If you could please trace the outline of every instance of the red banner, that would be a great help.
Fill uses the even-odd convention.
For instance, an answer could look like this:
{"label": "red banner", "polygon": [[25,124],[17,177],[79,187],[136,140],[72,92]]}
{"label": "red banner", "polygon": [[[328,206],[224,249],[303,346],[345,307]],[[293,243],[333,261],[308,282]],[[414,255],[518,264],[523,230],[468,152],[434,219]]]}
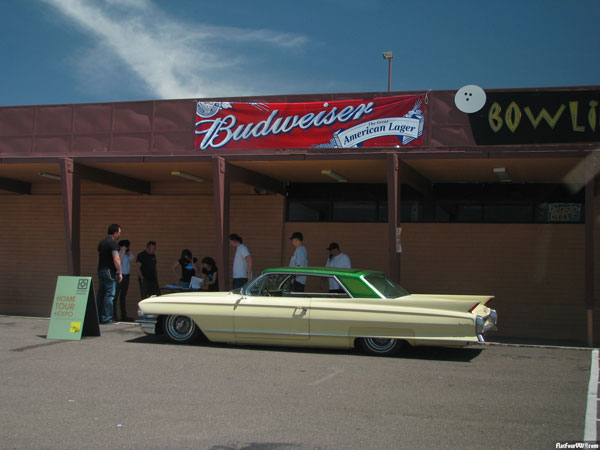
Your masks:
{"label": "red banner", "polygon": [[424,96],[397,96],[369,99],[298,103],[197,102],[195,132],[195,149],[299,148],[316,147],[324,148],[421,146],[425,109]]}

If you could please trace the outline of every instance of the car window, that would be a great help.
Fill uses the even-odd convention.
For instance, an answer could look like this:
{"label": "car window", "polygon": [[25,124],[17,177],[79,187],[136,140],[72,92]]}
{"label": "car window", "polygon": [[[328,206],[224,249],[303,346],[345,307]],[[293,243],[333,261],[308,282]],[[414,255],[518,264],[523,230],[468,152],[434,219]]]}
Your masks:
{"label": "car window", "polygon": [[[296,274],[284,273],[286,274],[269,273],[261,276],[251,284],[245,294],[251,296],[265,296],[288,297],[322,297],[329,298],[349,297],[347,293],[343,290],[341,285],[336,282],[333,277],[312,275]],[[300,284],[304,286],[304,290],[294,290],[294,284],[297,280]],[[334,288],[338,289],[342,292],[329,292]]]}
{"label": "car window", "polygon": [[365,276],[365,280],[370,284],[384,297],[389,299],[396,298],[408,295],[410,293],[400,286],[400,285],[381,274],[372,274]]}
{"label": "car window", "polygon": [[336,297],[336,295],[329,295],[330,287],[333,282],[336,289],[342,287],[337,283],[335,283],[334,277],[324,276],[316,276],[305,276],[305,289],[304,294],[308,296],[329,297]]}
{"label": "car window", "polygon": [[287,274],[269,274],[262,276],[248,288],[247,295],[252,296],[284,296],[292,290],[293,280],[293,275]]}

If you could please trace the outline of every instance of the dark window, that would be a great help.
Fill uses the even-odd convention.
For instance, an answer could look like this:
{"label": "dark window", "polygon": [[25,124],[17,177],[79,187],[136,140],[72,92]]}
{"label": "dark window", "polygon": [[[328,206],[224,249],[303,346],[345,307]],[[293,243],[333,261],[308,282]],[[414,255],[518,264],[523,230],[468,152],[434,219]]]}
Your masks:
{"label": "dark window", "polygon": [[332,203],[332,221],[339,222],[374,222],[377,218],[377,200],[334,200]]}
{"label": "dark window", "polygon": [[299,183],[290,185],[288,191],[287,212],[286,216],[288,221],[363,222],[387,222],[387,196],[386,185],[376,184],[353,184],[347,183],[333,184],[329,183],[319,184],[307,184]]}
{"label": "dark window", "polygon": [[[510,223],[580,223],[584,222],[584,193],[582,189],[576,192],[561,184],[538,184],[496,183],[492,184],[462,183],[458,184],[434,184],[431,198],[425,199],[423,195],[406,185],[401,185],[400,222]],[[385,184],[358,184],[346,183],[306,184],[298,183],[289,185],[286,215],[286,221],[327,222],[388,222],[387,200],[387,188]]]}

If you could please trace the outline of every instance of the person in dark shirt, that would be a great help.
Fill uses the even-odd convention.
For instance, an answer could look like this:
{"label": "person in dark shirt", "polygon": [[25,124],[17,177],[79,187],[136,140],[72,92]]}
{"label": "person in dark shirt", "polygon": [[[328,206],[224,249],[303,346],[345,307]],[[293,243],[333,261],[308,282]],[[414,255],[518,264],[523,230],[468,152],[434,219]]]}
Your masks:
{"label": "person in dark shirt", "polygon": [[[185,288],[189,287],[192,276],[196,276],[197,272],[199,274],[198,259],[194,257],[189,249],[184,249],[181,254],[181,258],[174,264],[172,268],[174,273],[179,279],[177,284]],[[178,266],[180,270],[181,276],[177,273]]]}
{"label": "person in dark shirt", "polygon": [[122,281],[122,273],[119,255],[119,248],[117,241],[121,233],[120,225],[112,224],[108,228],[108,236],[100,241],[98,245],[98,277],[99,281],[98,285],[97,304],[99,320],[101,324],[113,324],[113,305],[117,283]]}
{"label": "person in dark shirt", "polygon": [[210,291],[218,291],[218,274],[216,264],[213,258],[209,257],[202,258],[202,276],[203,278],[202,289]]}
{"label": "person in dark shirt", "polygon": [[146,249],[137,255],[136,263],[138,272],[138,278],[140,285],[142,299],[146,298],[152,295],[160,295],[160,290],[158,280],[157,262],[155,253],[156,247],[156,242],[150,241],[146,244]]}

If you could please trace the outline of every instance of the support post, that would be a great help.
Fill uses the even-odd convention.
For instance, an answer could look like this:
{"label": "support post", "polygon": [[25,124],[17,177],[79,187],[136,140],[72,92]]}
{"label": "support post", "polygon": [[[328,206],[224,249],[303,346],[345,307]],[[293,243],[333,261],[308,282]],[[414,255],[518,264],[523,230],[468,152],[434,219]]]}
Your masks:
{"label": "support post", "polygon": [[399,232],[401,224],[400,219],[400,195],[399,162],[397,154],[387,154],[387,194],[388,216],[388,226],[389,256],[388,269],[390,278],[400,283],[401,254],[398,246],[400,237]]}
{"label": "support post", "polygon": [[590,348],[594,346],[594,322],[593,317],[595,281],[594,275],[594,269],[595,237],[594,231],[596,226],[596,220],[594,212],[595,177],[596,173],[595,162],[595,158],[589,156],[586,160],[585,208],[585,303],[587,314],[587,344]]}
{"label": "support post", "polygon": [[212,161],[213,183],[213,193],[215,210],[216,228],[216,259],[218,270],[219,284],[220,290],[229,290],[231,286],[229,260],[229,243],[228,239],[230,226],[230,178],[227,169],[227,163],[223,157],[214,157]]}
{"label": "support post", "polygon": [[76,169],[76,163],[71,159],[65,158],[60,160],[61,182],[63,205],[65,237],[67,260],[67,268],[69,275],[76,276],[80,275],[80,189],[80,179]]}

